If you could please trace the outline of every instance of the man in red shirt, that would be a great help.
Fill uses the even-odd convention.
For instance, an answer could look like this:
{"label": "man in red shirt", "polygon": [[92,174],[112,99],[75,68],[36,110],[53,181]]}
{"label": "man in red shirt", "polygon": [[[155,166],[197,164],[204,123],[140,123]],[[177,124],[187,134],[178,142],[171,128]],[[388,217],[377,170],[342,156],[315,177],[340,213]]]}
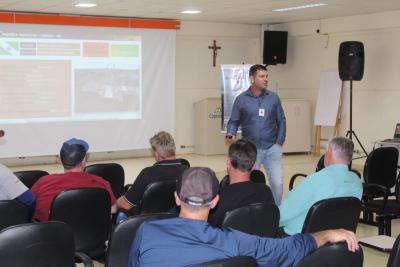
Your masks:
{"label": "man in red shirt", "polygon": [[109,192],[112,206],[111,212],[116,213],[116,208],[115,204],[116,200],[109,183],[100,177],[90,174],[84,172],[87,158],[87,153],[89,146],[87,142],[80,139],[72,138],[72,139],[65,141],[60,151],[60,158],[64,168],[64,173],[58,174],[51,174],[40,178],[34,185],[31,190],[36,197],[36,206],[34,215],[34,219],[40,221],[47,221],[48,219],[50,206],[55,196],[59,193],[68,189],[96,187],[97,188],[103,188]]}

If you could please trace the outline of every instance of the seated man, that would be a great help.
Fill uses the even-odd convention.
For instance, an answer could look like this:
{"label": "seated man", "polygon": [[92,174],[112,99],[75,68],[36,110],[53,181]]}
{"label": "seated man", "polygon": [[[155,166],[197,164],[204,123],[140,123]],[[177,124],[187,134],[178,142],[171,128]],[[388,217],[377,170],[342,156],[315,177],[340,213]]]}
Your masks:
{"label": "seated man", "polygon": [[140,173],[129,190],[117,200],[118,207],[126,210],[130,210],[140,205],[143,194],[147,186],[152,183],[161,181],[172,180],[176,180],[180,178],[184,170],[188,168],[188,166],[182,164],[181,161],[176,159],[175,154],[175,145],[173,137],[168,133],[164,131],[160,131],[149,140],[153,153],[156,162],[153,166],[144,168]]}
{"label": "seated man", "polygon": [[352,196],[360,199],[362,195],[362,185],[358,176],[353,172],[349,171],[348,165],[351,162],[354,149],[354,144],[350,139],[342,137],[334,137],[328,144],[324,162],[325,168],[304,178],[300,184],[288,193],[287,197],[279,207],[280,211],[280,225],[283,226],[285,233],[290,235],[301,232],[305,218],[311,206],[316,202],[325,199],[339,197],[347,197]]}
{"label": "seated man", "polygon": [[179,217],[175,218],[144,222],[139,228],[137,232],[131,248],[129,262],[129,267],[148,266],[161,266],[166,267],[171,266],[191,266],[213,260],[239,256],[250,256],[256,259],[260,267],[287,266],[293,266],[303,258],[327,242],[334,242],[347,241],[349,251],[355,251],[359,247],[354,233],[344,230],[331,230],[310,234],[299,234],[281,239],[265,238],[240,232],[230,228],[226,229],[214,228],[206,222],[210,209],[216,206],[218,201],[218,181],[213,171],[208,168],[198,167],[186,170],[177,186],[175,197],[176,203],[181,206]]}
{"label": "seated man", "polygon": [[270,189],[267,185],[250,181],[250,176],[251,172],[254,168],[257,156],[257,150],[255,145],[250,141],[243,139],[241,139],[230,145],[228,154],[227,165],[227,172],[229,176],[230,183],[221,190],[219,203],[215,210],[211,214],[209,220],[210,223],[215,226],[220,226],[224,218],[226,212],[244,206],[255,203],[274,203],[272,193]]}
{"label": "seated man", "polygon": [[10,170],[4,165],[0,164],[0,200],[10,200],[14,199],[24,204],[28,208],[30,215],[34,215],[33,214],[35,207],[35,198],[33,194]]}
{"label": "seated man", "polygon": [[116,200],[110,185],[107,181],[100,177],[84,172],[86,164],[89,145],[83,140],[72,138],[72,139],[65,141],[60,151],[60,159],[64,168],[64,173],[60,174],[52,174],[42,177],[36,182],[32,188],[32,191],[36,197],[37,201],[35,210],[34,219],[40,221],[47,221],[52,201],[57,194],[67,189],[82,188],[88,188],[93,187],[106,189],[110,196],[112,207],[112,213],[116,213],[116,208],[115,204]]}

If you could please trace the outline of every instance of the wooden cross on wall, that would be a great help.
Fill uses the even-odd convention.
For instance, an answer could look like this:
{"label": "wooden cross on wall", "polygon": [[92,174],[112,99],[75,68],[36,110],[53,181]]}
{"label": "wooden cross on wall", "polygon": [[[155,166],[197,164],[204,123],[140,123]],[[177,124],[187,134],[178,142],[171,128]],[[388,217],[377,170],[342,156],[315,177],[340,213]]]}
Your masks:
{"label": "wooden cross on wall", "polygon": [[212,49],[213,51],[213,67],[217,66],[216,65],[217,50],[220,49],[221,49],[221,47],[216,45],[216,40],[213,40],[213,46],[208,46],[208,49]]}

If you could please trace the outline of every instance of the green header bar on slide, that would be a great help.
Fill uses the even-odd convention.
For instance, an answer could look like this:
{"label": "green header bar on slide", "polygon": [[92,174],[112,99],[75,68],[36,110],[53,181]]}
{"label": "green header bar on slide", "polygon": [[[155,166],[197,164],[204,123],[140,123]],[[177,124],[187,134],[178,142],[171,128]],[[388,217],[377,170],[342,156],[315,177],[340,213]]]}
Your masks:
{"label": "green header bar on slide", "polygon": [[113,45],[115,44],[111,45],[111,51],[110,56],[113,57],[139,57],[139,46],[137,45]]}

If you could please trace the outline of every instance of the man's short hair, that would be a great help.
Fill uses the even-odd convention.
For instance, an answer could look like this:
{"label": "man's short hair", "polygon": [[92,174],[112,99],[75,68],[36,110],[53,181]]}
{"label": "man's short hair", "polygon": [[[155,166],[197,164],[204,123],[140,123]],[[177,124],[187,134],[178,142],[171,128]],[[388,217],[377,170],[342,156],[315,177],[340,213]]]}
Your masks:
{"label": "man's short hair", "polygon": [[87,142],[81,139],[73,138],[64,142],[62,147],[60,151],[60,158],[61,162],[63,165],[64,169],[72,169],[77,166],[82,162],[86,155],[89,148],[89,146]]}
{"label": "man's short hair", "polygon": [[175,143],[173,138],[170,133],[163,131],[161,131],[156,134],[149,140],[151,147],[154,152],[158,152],[162,157],[166,157],[175,156],[175,149],[176,151]]}
{"label": "man's short hair", "polygon": [[234,168],[244,172],[250,172],[255,164],[257,156],[257,151],[256,147],[254,143],[248,140],[244,139],[240,139],[230,145],[229,149],[228,154],[231,164]]}
{"label": "man's short hair", "polygon": [[182,175],[182,178],[178,180],[176,190],[181,202],[193,207],[198,208],[205,207],[209,207],[212,201],[218,193],[219,189],[219,183],[217,178],[214,172],[210,168],[204,167],[192,167],[187,169],[186,169]]}
{"label": "man's short hair", "polygon": [[339,159],[347,161],[349,163],[351,162],[353,155],[354,147],[354,143],[349,139],[345,137],[334,137],[329,141],[329,145],[331,148],[335,159]]}
{"label": "man's short hair", "polygon": [[255,64],[257,65],[252,65],[249,70],[249,76],[255,76],[257,72],[258,71],[260,70],[267,71],[267,70],[266,66],[259,64]]}

